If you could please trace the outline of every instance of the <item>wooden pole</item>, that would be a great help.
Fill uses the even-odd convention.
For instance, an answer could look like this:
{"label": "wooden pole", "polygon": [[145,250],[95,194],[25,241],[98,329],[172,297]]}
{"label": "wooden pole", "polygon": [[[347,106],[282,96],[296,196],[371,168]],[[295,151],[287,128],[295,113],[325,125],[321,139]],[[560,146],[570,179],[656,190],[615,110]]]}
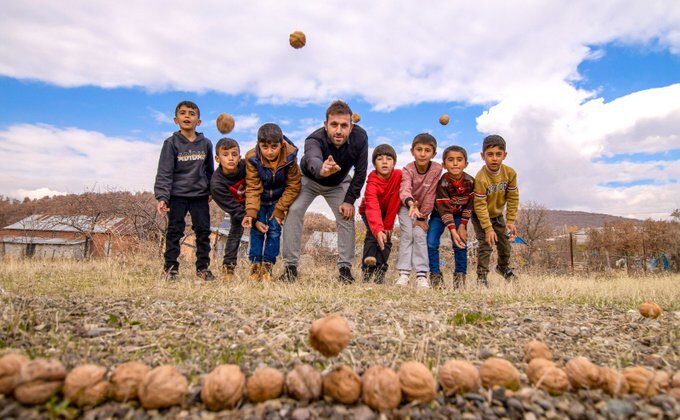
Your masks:
{"label": "wooden pole", "polygon": [[570,256],[570,260],[571,270],[572,276],[574,273],[574,260],[573,241],[573,234],[571,231],[569,234],[569,242]]}
{"label": "wooden pole", "polygon": [[643,237],[642,241],[643,259],[642,264],[643,262],[643,270],[645,274],[647,273],[646,258],[646,252],[645,241]]}

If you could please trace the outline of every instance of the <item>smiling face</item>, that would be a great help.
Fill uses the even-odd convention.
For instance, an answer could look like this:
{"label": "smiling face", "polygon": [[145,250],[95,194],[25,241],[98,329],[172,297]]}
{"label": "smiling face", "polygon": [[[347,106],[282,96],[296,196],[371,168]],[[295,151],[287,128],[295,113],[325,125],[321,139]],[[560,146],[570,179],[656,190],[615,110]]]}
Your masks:
{"label": "smiling face", "polygon": [[381,177],[385,179],[389,178],[390,175],[394,169],[395,163],[394,159],[388,155],[380,155],[374,160],[374,165],[376,169],[377,174]]}
{"label": "smiling face", "polygon": [[469,165],[463,153],[458,151],[451,151],[446,154],[443,162],[445,169],[456,179],[460,177],[465,169]]}
{"label": "smiling face", "polygon": [[503,150],[497,146],[487,148],[483,153],[482,151],[481,156],[484,161],[487,168],[492,172],[497,172],[500,168],[503,161],[507,157],[507,152]]}
{"label": "smiling face", "polygon": [[198,110],[182,105],[177,109],[176,114],[174,118],[174,122],[179,126],[180,130],[187,132],[195,131],[196,126],[200,125],[201,121],[199,117]]}
{"label": "smiling face", "polygon": [[215,158],[216,162],[222,167],[223,171],[230,172],[234,172],[237,168],[239,162],[241,158],[239,148],[237,147],[233,147],[229,148],[221,147],[217,154]]}
{"label": "smiling face", "polygon": [[421,143],[416,143],[411,150],[412,155],[415,160],[416,166],[420,168],[425,168],[434,157],[435,155],[435,150],[433,146],[429,144]]}
{"label": "smiling face", "polygon": [[281,142],[276,143],[270,142],[259,142],[258,145],[260,152],[261,156],[265,159],[270,162],[274,162],[278,160],[279,156],[282,146]]}
{"label": "smiling face", "polygon": [[338,148],[342,146],[347,140],[353,127],[350,114],[329,114],[327,120],[324,124],[327,134],[332,143]]}

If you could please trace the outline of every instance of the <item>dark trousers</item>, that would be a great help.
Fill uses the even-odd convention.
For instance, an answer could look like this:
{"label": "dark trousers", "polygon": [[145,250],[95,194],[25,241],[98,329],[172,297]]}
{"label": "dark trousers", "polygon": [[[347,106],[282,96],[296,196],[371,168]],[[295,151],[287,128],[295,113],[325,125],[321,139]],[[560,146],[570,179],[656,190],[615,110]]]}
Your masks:
{"label": "dark trousers", "polygon": [[172,196],[168,204],[170,209],[168,213],[168,228],[166,234],[165,269],[166,271],[172,268],[178,269],[179,265],[178,258],[180,254],[180,241],[184,234],[186,225],[185,218],[187,212],[191,215],[192,227],[196,237],[196,269],[201,270],[208,269],[210,264],[210,216],[208,196],[198,197],[182,197]]}
{"label": "dark trousers", "polygon": [[[380,250],[378,243],[369,226],[366,216],[362,214],[361,217],[367,229],[366,231],[366,235],[363,247],[362,262],[362,270],[366,271],[372,268],[376,271],[381,271],[384,273],[389,267],[387,263],[391,252],[392,245],[391,238],[388,238],[385,244],[384,250]],[[363,263],[363,259],[370,256],[375,257],[377,262],[375,267],[370,267]]]}
{"label": "dark trousers", "polygon": [[[504,272],[509,267],[511,252],[511,244],[505,234],[506,230],[506,224],[502,215],[491,219],[492,226],[497,236],[496,248],[498,253],[498,261],[497,265],[500,270]],[[477,274],[484,277],[489,271],[489,265],[492,248],[486,241],[485,237],[485,233],[477,216],[473,212],[472,220],[478,242]]]}
{"label": "dark trousers", "polygon": [[230,219],[231,225],[227,239],[223,261],[223,265],[235,265],[237,261],[238,252],[244,230],[241,224],[242,222],[242,218],[238,219],[232,218]]}

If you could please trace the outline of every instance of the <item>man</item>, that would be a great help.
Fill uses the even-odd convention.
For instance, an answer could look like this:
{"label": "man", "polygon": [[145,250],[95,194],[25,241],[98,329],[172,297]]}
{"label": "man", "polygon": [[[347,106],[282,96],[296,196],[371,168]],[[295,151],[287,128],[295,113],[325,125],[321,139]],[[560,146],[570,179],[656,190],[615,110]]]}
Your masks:
{"label": "man", "polygon": [[[291,282],[298,278],[297,268],[301,246],[300,242],[305,213],[312,201],[319,195],[324,197],[335,215],[338,235],[339,261],[338,259],[339,280],[344,283],[354,282],[351,270],[355,249],[354,203],[359,197],[366,178],[368,149],[368,140],[366,131],[352,123],[352,111],[344,101],[335,101],[327,108],[324,126],[308,136],[305,142],[304,155],[300,163],[302,175],[302,190],[289,209],[283,229],[283,259],[285,263],[284,273],[281,280]],[[353,166],[355,175],[350,176],[349,172]]]}

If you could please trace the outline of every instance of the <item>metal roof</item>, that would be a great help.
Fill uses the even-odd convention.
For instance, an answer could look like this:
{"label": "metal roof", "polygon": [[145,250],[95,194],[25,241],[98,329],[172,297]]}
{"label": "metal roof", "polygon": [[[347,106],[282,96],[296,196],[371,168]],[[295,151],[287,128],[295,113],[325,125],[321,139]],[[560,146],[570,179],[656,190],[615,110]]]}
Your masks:
{"label": "metal roof", "polygon": [[33,237],[23,236],[11,236],[7,237],[0,237],[0,242],[4,243],[21,244],[30,244],[53,245],[79,245],[87,241],[84,239],[74,239],[52,238]]}
{"label": "metal roof", "polygon": [[95,223],[95,217],[83,215],[72,216],[44,215],[36,214],[38,215],[32,215],[4,228],[4,229],[67,232],[82,232],[103,233],[114,232],[119,230],[117,225],[125,219],[121,217],[98,218]]}

